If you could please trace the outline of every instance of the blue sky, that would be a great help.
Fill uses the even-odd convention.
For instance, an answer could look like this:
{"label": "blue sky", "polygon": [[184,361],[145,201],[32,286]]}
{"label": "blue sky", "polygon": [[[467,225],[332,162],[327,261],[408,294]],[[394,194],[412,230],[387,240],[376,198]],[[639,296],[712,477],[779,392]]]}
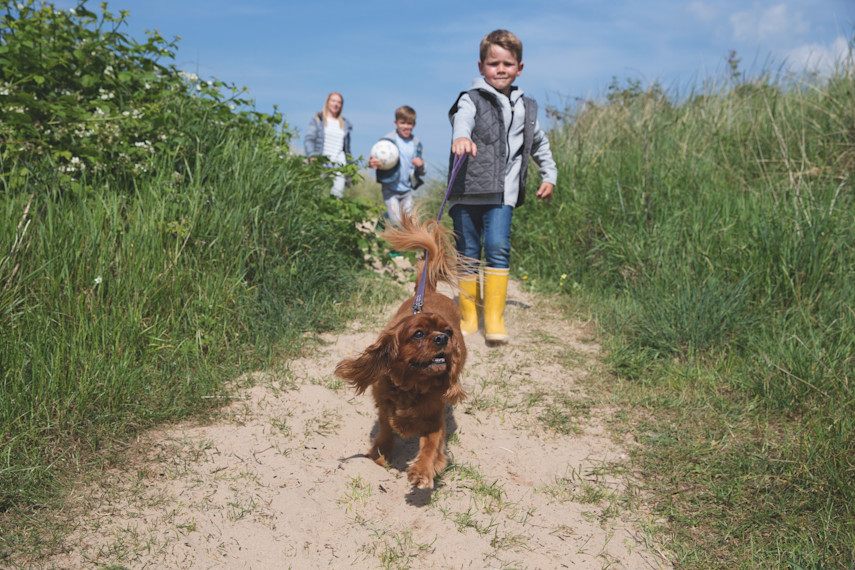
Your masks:
{"label": "blue sky", "polygon": [[[157,28],[165,38],[181,37],[175,65],[204,79],[218,78],[248,88],[258,111],[271,112],[275,104],[302,137],[311,114],[319,111],[329,91],[340,91],[344,98],[344,115],[354,124],[353,153],[367,157],[372,142],[393,128],[394,108],[407,103],[419,113],[415,133],[424,143],[429,175],[439,176],[446,166],[451,132],[446,112],[460,91],[467,89],[477,72],[479,40],[492,29],[506,28],[518,35],[524,43],[524,71],[516,83],[543,106],[561,107],[577,98],[600,98],[613,78],[640,80],[644,86],[656,79],[670,92],[682,92],[705,81],[724,78],[727,54],[735,49],[745,71],[828,68],[848,52],[848,43],[855,33],[855,2],[851,0],[669,0],[627,1],[537,0],[508,2],[483,0],[402,2],[302,0],[108,0],[109,11],[130,10],[128,34],[144,40],[144,30]],[[56,8],[73,8],[74,0],[54,1]],[[98,13],[99,2],[90,0],[87,6]],[[549,127],[542,111],[540,121]]]}

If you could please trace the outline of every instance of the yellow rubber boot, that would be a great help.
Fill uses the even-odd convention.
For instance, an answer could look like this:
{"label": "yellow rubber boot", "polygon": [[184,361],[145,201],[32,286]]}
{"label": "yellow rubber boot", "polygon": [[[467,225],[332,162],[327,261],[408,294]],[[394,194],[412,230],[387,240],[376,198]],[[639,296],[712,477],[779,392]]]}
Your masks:
{"label": "yellow rubber boot", "polygon": [[504,320],[504,313],[509,275],[509,269],[492,268],[488,267],[484,269],[484,315],[485,335],[486,341],[498,343],[508,343],[509,335],[506,330]]}
{"label": "yellow rubber boot", "polygon": [[461,329],[465,337],[478,331],[478,321],[477,304],[480,303],[478,288],[478,273],[466,276],[459,281],[459,306],[461,314]]}

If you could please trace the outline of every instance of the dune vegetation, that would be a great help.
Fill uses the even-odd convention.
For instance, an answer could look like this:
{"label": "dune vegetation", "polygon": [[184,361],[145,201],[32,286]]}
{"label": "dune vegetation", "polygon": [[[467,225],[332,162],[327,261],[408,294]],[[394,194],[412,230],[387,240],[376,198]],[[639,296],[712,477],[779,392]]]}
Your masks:
{"label": "dune vegetation", "polygon": [[855,221],[855,77],[851,59],[829,76],[743,75],[733,53],[728,76],[682,95],[634,82],[611,84],[602,103],[585,101],[567,109],[552,109],[557,124],[550,135],[560,169],[561,192],[551,208],[521,208],[515,224],[515,266],[539,286],[585,300],[609,339],[607,361],[618,399],[628,412],[627,426],[641,444],[636,457],[665,522],[678,567],[850,567],[855,561]]}
{"label": "dune vegetation", "polygon": [[291,133],[280,115],[257,113],[239,88],[186,75],[169,64],[175,45],[154,34],[142,44],[121,34],[124,15],[55,10],[51,5],[4,3],[0,43],[0,172],[3,198],[0,269],[0,511],[8,513],[42,504],[55,490],[56,478],[74,472],[104,449],[120,444],[138,430],[217,405],[228,378],[299,350],[304,332],[333,328],[350,308],[342,302],[359,286],[354,274],[362,270],[366,237],[355,228],[375,207],[366,202],[327,199],[328,182],[317,168],[289,152]]}

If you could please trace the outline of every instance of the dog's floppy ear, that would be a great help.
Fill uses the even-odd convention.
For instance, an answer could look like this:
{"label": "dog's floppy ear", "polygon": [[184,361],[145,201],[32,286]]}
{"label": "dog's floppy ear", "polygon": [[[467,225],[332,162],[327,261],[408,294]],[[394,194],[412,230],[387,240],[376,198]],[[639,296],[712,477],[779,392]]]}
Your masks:
{"label": "dog's floppy ear", "polygon": [[397,335],[391,330],[384,330],[378,338],[376,342],[367,348],[356,358],[342,360],[335,368],[335,374],[356,388],[357,394],[361,394],[381,377],[389,373],[389,364],[397,357],[398,349]]}
{"label": "dog's floppy ear", "polygon": [[465,352],[461,348],[462,340],[456,337],[452,341],[452,365],[449,374],[449,387],[443,395],[443,401],[454,405],[468,396],[461,386],[460,379],[466,358]]}
{"label": "dog's floppy ear", "polygon": [[452,378],[451,383],[447,391],[442,396],[443,401],[452,404],[456,404],[467,397],[467,395],[460,384],[459,379],[455,377],[456,378]]}

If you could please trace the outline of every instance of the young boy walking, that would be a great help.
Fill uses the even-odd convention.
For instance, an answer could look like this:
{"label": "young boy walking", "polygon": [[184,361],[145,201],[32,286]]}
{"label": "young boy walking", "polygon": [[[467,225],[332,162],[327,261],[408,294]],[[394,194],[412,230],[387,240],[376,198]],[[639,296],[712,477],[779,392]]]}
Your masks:
{"label": "young boy walking", "polygon": [[395,130],[380,138],[392,141],[398,147],[399,159],[395,166],[387,170],[378,170],[381,162],[377,157],[370,156],[368,164],[370,168],[375,169],[377,182],[381,184],[383,198],[391,224],[397,226],[400,221],[401,213],[411,213],[413,206],[413,191],[422,185],[425,168],[422,145],[412,133],[416,123],[416,111],[407,105],[398,108],[395,112]]}
{"label": "young boy walking", "polygon": [[[548,140],[537,119],[537,103],[512,84],[523,71],[521,40],[507,30],[495,30],[481,40],[478,67],[481,77],[475,79],[469,90],[461,93],[449,112],[452,128],[452,143],[449,172],[455,156],[470,155],[459,171],[449,196],[449,214],[453,221],[458,254],[480,261],[483,253],[486,264],[484,270],[483,301],[485,337],[488,342],[507,343],[510,338],[503,321],[509,274],[511,221],[514,209],[524,204],[529,156],[538,164],[542,181],[535,196],[549,203],[557,180],[557,171]],[[477,307],[479,295],[477,267],[461,280],[459,302],[462,318],[461,328],[465,335],[478,331]]]}

